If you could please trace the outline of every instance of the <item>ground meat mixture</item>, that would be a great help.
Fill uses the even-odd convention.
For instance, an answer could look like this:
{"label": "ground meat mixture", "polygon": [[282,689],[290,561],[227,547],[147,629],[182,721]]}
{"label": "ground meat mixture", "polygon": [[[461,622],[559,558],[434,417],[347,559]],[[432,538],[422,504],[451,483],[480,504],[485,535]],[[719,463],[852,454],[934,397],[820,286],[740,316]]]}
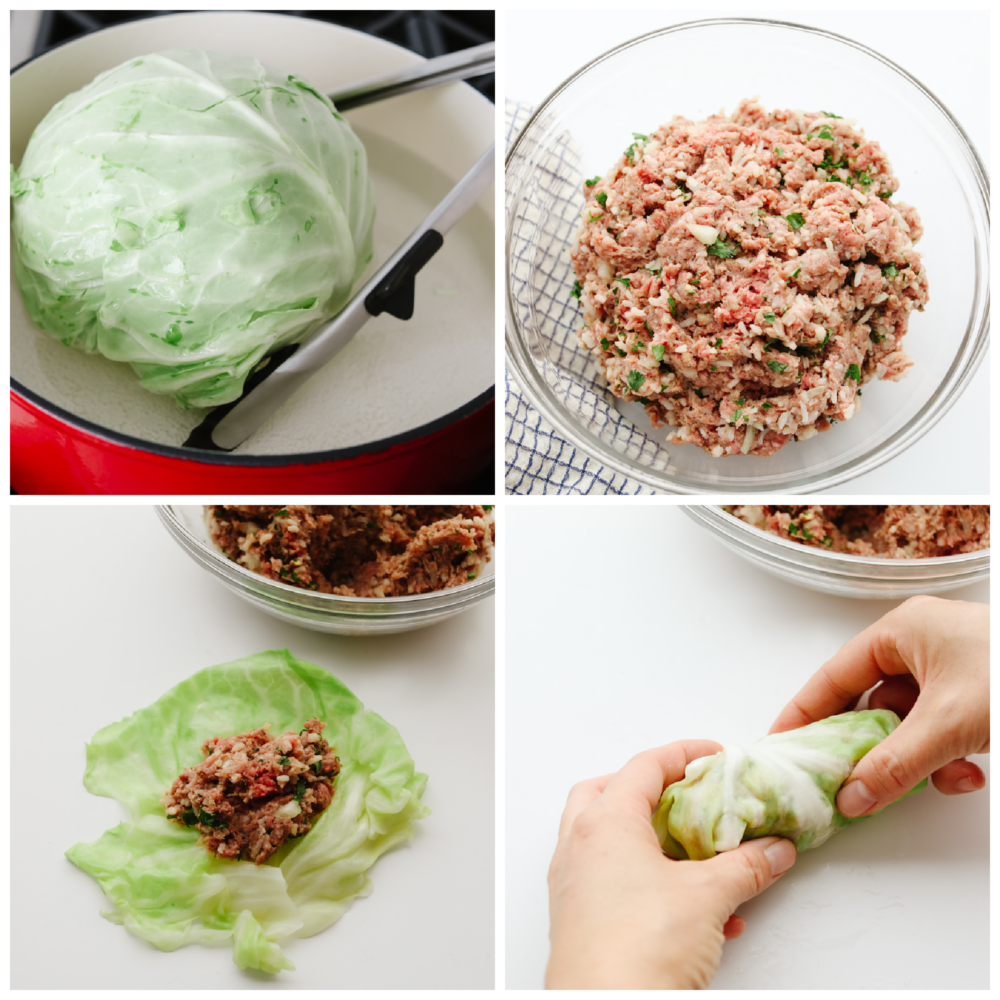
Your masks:
{"label": "ground meat mixture", "polygon": [[577,337],[597,362],[615,396],[642,402],[654,426],[671,425],[668,442],[694,444],[716,457],[736,454],[771,455],[793,439],[801,440],[853,416],[860,406],[861,385],[873,379],[900,380],[913,362],[901,349],[911,309],[922,309],[928,298],[926,274],[914,244],[923,232],[916,209],[892,199],[899,185],[883,150],[850,120],[826,111],[765,111],[759,104],[744,99],[732,117],[713,116],[699,123],[678,117],[646,136],[640,134],[606,175],[586,180],[583,225],[571,252],[586,324]]}
{"label": "ground meat mixture", "polygon": [[228,557],[259,574],[302,588],[339,595],[384,598],[441,590],[475,580],[491,557],[495,528],[491,506],[224,506],[205,507],[212,538]]}
{"label": "ground meat mixture", "polygon": [[200,831],[200,843],[220,857],[248,859],[259,865],[268,859],[287,839],[309,833],[312,818],[330,805],[334,792],[334,780],[340,770],[340,760],[321,734],[326,724],[311,718],[297,735],[290,731],[276,738],[268,732],[270,724],[248,733],[208,739],[201,748],[206,760],[183,771],[162,800],[169,818]]}
{"label": "ground meat mixture", "polygon": [[788,506],[746,505],[722,507],[727,512],[765,531],[801,544],[854,555],[890,558],[924,558],[955,555],[990,548],[990,506],[926,505],[892,505]]}

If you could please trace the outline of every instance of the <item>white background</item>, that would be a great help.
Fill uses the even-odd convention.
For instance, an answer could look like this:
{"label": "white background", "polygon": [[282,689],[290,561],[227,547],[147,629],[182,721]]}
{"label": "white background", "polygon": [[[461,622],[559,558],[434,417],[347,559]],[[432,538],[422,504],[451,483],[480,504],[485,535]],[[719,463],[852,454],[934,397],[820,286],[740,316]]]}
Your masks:
{"label": "white background", "polygon": [[[548,952],[546,875],[566,794],[575,781],[616,770],[641,750],[688,737],[743,744],[761,737],[801,685],[844,643],[898,603],[837,598],[794,587],[752,567],[672,504],[511,504],[505,513],[506,807],[506,987],[540,987]],[[931,787],[802,855],[781,882],[737,910],[748,922],[742,938],[727,945],[713,989],[952,989],[989,987],[989,791],[947,798]],[[986,602],[988,583],[949,592],[949,597]],[[988,756],[972,758],[988,773]]]}
{"label": "white background", "polygon": [[[150,506],[16,506],[12,511],[12,789],[12,987],[16,989],[493,988],[494,976],[494,599],[487,599],[461,615],[422,630],[377,638],[332,636],[287,625],[253,609],[198,567],[167,534]],[[62,856],[77,841],[91,841],[127,816],[116,800],[93,796],[84,790],[85,743],[101,728],[151,703],[177,683],[204,667],[286,645],[296,657],[319,664],[341,679],[364,703],[399,729],[419,769],[430,775],[424,800],[433,814],[418,823],[414,841],[383,856],[372,869],[373,895],[357,901],[338,923],[310,939],[290,939],[282,946],[298,969],[273,976],[239,972],[229,948],[188,947],[164,954],[98,915],[108,904],[97,883]]]}
{"label": "white background", "polygon": [[[730,9],[709,11],[688,7],[679,12],[582,11],[571,15],[564,11],[531,10],[506,12],[503,90],[505,98],[537,105],[558,85],[587,62],[620,43],[660,27],[709,17],[734,16],[773,18],[816,27],[847,36],[878,51],[917,77],[949,110],[966,129],[989,170],[990,157],[989,14],[984,11],[842,10],[834,11]],[[988,355],[966,390],[937,426],[901,455],[872,472],[828,491],[832,494],[865,494],[927,492],[927,469],[931,466],[950,492],[970,494],[989,494],[989,456],[966,445],[962,428],[985,428],[991,424],[989,398],[989,360]],[[669,69],[664,72],[664,91],[669,94]],[[973,440],[982,442],[981,432]]]}

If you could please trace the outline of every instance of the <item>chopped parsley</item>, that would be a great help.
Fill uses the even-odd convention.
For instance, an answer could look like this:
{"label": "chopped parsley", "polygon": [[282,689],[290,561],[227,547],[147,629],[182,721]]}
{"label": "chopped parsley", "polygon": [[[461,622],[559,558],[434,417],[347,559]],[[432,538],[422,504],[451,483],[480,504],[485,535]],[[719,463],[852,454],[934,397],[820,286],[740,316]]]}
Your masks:
{"label": "chopped parsley", "polygon": [[606,206],[607,200],[607,193],[602,191],[598,193],[595,197],[595,199],[602,207]]}
{"label": "chopped parsley", "polygon": [[773,405],[767,402],[761,404],[760,408],[766,412],[767,411],[773,408]]}
{"label": "chopped parsley", "polygon": [[627,375],[626,380],[629,387],[633,392],[637,392],[642,386],[645,381],[645,377],[641,372],[633,370]]}
{"label": "chopped parsley", "polygon": [[883,276],[890,278],[894,278],[899,275],[899,271],[894,263],[891,262],[887,265],[882,265],[881,269]]}
{"label": "chopped parsley", "polygon": [[672,316],[676,316],[676,303],[673,297],[668,296],[668,304],[670,313]]}
{"label": "chopped parsley", "polygon": [[648,322],[644,319],[644,324],[646,331],[651,335],[649,336],[654,336],[653,332],[649,326]]}
{"label": "chopped parsley", "polygon": [[821,110],[821,114],[825,116],[825,117],[837,119],[842,119],[842,116],[837,115],[831,112]]}
{"label": "chopped parsley", "polygon": [[783,373],[788,367],[788,363],[782,363],[776,360],[772,359],[766,362],[766,365],[773,371],[778,374]]}
{"label": "chopped parsley", "polygon": [[714,347],[718,349],[722,347],[723,341],[721,337],[718,337],[714,343]]}
{"label": "chopped parsley", "polygon": [[654,357],[658,362],[662,361],[665,350],[665,346],[661,344],[656,344],[652,346],[651,350]]}
{"label": "chopped parsley", "polygon": [[801,213],[791,213],[785,218],[792,230],[796,231],[802,227],[805,223],[805,219]]}
{"label": "chopped parsley", "polygon": [[799,275],[800,271],[800,266],[797,266],[794,272],[790,275],[790,279],[794,279],[795,278]]}
{"label": "chopped parsley", "polygon": [[[223,828],[227,828],[228,824],[223,820],[221,816],[208,812],[202,809],[197,821],[205,826],[218,829]],[[187,822],[187,813],[185,813],[185,821],[186,825],[193,825]],[[195,812],[191,810],[192,814]]]}
{"label": "chopped parsley", "polygon": [[882,191],[878,192],[877,196],[882,199],[888,199],[892,197],[893,191]]}
{"label": "chopped parsley", "polygon": [[781,147],[776,147],[774,151],[776,156],[780,158],[783,154],[783,148]]}
{"label": "chopped parsley", "polygon": [[770,322],[774,322],[775,318],[774,313],[768,312],[763,313],[763,317],[766,321]]}
{"label": "chopped parsley", "polygon": [[829,140],[833,140],[833,136],[830,132],[828,126],[824,126],[821,130],[818,136],[819,138]]}
{"label": "chopped parsley", "polygon": [[612,282],[619,282],[626,287],[630,287],[630,278],[624,278],[616,277]]}
{"label": "chopped parsley", "polygon": [[580,300],[582,291],[582,286],[580,282],[576,280],[571,291],[571,297],[574,297]]}
{"label": "chopped parsley", "polygon": [[833,539],[829,536],[825,536],[822,540],[822,544],[827,547],[832,547],[833,543]]}
{"label": "chopped parsley", "polygon": [[852,364],[847,368],[846,378],[860,383],[860,379],[861,375],[859,367],[857,364]]}
{"label": "chopped parsley", "polygon": [[609,342],[607,338],[601,338],[600,342],[602,350],[606,351],[610,348]]}
{"label": "chopped parsley", "polygon": [[623,358],[626,357],[626,352],[616,347],[615,349],[618,356]]}
{"label": "chopped parsley", "polygon": [[729,259],[735,257],[739,246],[725,242],[720,236],[714,243],[706,248],[707,255],[712,255],[724,259]]}
{"label": "chopped parsley", "polygon": [[596,185],[600,179],[599,174],[593,178],[585,181],[585,186],[592,187]]}

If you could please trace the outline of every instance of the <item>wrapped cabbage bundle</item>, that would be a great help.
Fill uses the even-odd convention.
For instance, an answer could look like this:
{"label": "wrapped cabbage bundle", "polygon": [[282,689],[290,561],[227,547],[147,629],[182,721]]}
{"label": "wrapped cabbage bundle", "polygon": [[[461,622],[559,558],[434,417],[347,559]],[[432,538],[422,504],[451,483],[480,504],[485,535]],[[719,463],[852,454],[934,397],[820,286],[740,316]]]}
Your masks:
{"label": "wrapped cabbage bundle", "polygon": [[[793,840],[798,851],[822,845],[837,830],[864,817],[849,820],[835,807],[835,797],[859,760],[901,724],[897,715],[890,710],[866,710],[833,716],[792,731],[768,736],[747,747],[730,746],[715,755],[692,760],[687,766],[684,779],[665,788],[652,822],[664,852],[672,858],[702,860],[735,848],[744,840],[773,835]],[[918,791],[927,785],[925,779],[912,791]]]}
{"label": "wrapped cabbage bundle", "polygon": [[181,407],[218,405],[239,397],[246,377],[264,356],[301,338],[311,327],[339,312],[372,255],[374,200],[364,147],[330,101],[304,81],[253,60],[192,49],[177,49],[137,58],[106,72],[53,107],[34,131],[18,171],[12,170],[14,272],[28,312],[35,324],[64,344],[131,364],[148,391],[172,395]]}

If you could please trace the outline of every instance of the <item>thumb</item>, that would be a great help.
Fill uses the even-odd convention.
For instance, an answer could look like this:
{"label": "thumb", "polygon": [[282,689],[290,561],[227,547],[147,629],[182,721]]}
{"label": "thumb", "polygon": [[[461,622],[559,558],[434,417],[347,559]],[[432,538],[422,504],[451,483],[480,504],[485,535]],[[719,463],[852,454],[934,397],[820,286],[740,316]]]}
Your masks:
{"label": "thumb", "polygon": [[837,809],[847,818],[856,818],[878,810],[898,800],[931,773],[967,752],[953,745],[946,732],[942,732],[940,721],[934,724],[935,710],[919,700],[898,728],[871,750],[858,762],[848,780],[839,791],[836,800]]}
{"label": "thumb", "polygon": [[797,851],[792,841],[776,837],[764,837],[743,842],[737,849],[724,852],[711,859],[697,863],[713,866],[713,883],[720,888],[722,895],[720,901],[727,909],[727,914],[732,913],[741,904],[752,898],[774,883],[778,877],[790,868],[796,861]]}

